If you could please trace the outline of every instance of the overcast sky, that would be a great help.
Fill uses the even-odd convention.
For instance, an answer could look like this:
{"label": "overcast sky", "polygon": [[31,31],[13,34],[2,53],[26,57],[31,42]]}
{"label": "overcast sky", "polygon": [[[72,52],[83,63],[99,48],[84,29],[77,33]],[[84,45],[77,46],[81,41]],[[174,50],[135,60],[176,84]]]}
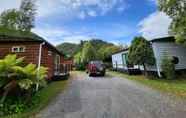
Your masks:
{"label": "overcast sky", "polygon": [[[43,37],[50,42],[55,45],[59,44],[63,42],[70,42],[77,43],[81,40],[88,40],[92,38],[98,38],[110,42],[117,44],[129,44],[133,38],[133,37],[141,35],[150,40],[154,38],[162,37],[168,35],[168,28],[170,24],[171,19],[163,13],[157,10],[156,0],[37,0],[36,4],[37,6],[37,13],[35,27],[32,31]],[[0,0],[0,13],[6,9],[15,8],[19,8],[21,0]]]}

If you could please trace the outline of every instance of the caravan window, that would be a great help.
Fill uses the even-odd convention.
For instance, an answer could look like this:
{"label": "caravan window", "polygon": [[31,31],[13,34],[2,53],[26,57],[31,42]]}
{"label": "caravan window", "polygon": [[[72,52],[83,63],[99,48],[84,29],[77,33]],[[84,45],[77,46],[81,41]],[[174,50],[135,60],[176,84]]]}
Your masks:
{"label": "caravan window", "polygon": [[179,62],[179,58],[175,56],[173,56],[173,61],[171,61],[175,64],[178,64]]}

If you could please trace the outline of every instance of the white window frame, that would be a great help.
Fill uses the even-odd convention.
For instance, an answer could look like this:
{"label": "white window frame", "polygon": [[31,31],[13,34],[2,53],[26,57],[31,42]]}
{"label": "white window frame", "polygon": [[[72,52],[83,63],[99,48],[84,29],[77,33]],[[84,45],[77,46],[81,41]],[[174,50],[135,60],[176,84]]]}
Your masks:
{"label": "white window frame", "polygon": [[52,51],[48,51],[48,56],[52,56],[53,51],[52,53]]}
{"label": "white window frame", "polygon": [[[12,48],[12,52],[15,53],[20,53],[25,52],[25,48],[26,50],[25,46],[13,46]],[[22,47],[23,50],[21,50]],[[14,50],[17,49],[17,51]]]}

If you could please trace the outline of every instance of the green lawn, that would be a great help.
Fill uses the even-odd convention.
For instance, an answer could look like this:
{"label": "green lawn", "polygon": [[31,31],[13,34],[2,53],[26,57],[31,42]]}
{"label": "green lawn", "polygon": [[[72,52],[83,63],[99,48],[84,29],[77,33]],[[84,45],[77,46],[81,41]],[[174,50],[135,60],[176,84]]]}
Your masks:
{"label": "green lawn", "polygon": [[39,104],[36,105],[29,109],[29,111],[25,112],[25,113],[13,115],[5,117],[6,118],[34,118],[35,113],[36,114],[45,107],[46,107],[51,100],[57,96],[60,92],[64,91],[64,90],[68,83],[68,80],[64,80],[66,81],[58,81],[50,83],[46,88],[44,88],[37,93],[37,95],[33,96],[37,98],[35,99],[40,99]]}
{"label": "green lawn", "polygon": [[175,95],[182,98],[186,98],[186,77],[179,77],[174,80],[170,80],[155,78],[148,78],[142,75],[131,76],[129,75],[117,72],[110,72],[111,75],[122,77],[132,80],[139,82],[152,88],[154,88],[166,93]]}

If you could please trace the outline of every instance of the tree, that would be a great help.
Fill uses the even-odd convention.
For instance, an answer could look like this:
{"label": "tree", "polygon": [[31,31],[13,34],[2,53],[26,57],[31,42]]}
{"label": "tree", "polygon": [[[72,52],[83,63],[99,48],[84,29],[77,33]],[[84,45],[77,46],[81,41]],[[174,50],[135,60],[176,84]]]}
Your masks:
{"label": "tree", "polygon": [[82,52],[82,60],[84,64],[88,63],[89,61],[97,59],[97,56],[96,51],[90,42],[86,42],[83,47]]}
{"label": "tree", "polygon": [[22,0],[20,8],[21,16],[20,21],[21,19],[20,29],[22,29],[24,31],[29,31],[29,33],[34,26],[35,16],[36,12],[36,8],[34,2],[35,4],[35,0]]}
{"label": "tree", "polygon": [[99,56],[98,55],[99,59],[100,59],[104,61],[111,62],[111,55],[115,52],[120,50],[121,48],[117,46],[113,46],[115,45],[111,46],[104,46],[100,48],[98,52]]}
{"label": "tree", "polygon": [[0,26],[4,28],[14,30],[18,30],[23,31],[30,32],[33,27],[34,27],[34,23],[35,19],[36,10],[34,2],[34,0],[22,0],[22,2],[19,10],[14,9],[10,9],[3,12],[0,16]]}
{"label": "tree", "polygon": [[172,22],[170,28],[170,33],[174,34],[176,36],[176,40],[177,42],[182,44],[186,46],[186,1],[184,0],[158,0],[159,5],[159,9],[164,12],[169,16],[172,18]]}
{"label": "tree", "polygon": [[19,28],[20,20],[19,22],[20,18],[19,20],[20,16],[20,12],[18,10],[14,9],[10,9],[8,10],[7,10],[1,13],[0,18],[0,26],[4,28],[16,30],[20,29]]}
{"label": "tree", "polygon": [[135,37],[133,41],[132,42],[130,49],[129,47],[129,52],[128,59],[130,64],[139,65],[143,65],[144,69],[144,72],[146,76],[147,74],[147,70],[146,65],[153,65],[155,61],[154,60],[153,50],[152,49],[149,40],[148,42],[145,38],[141,37]]}
{"label": "tree", "polygon": [[82,54],[83,53],[79,52],[74,56],[74,60],[75,64],[81,64],[82,63],[81,56],[82,58]]}

